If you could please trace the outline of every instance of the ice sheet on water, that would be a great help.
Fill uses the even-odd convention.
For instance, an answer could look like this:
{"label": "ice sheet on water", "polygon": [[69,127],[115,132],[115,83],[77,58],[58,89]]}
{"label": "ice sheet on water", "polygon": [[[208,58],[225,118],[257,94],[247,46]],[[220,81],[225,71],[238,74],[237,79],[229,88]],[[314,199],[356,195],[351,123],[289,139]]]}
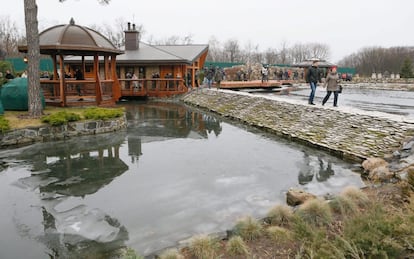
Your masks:
{"label": "ice sheet on water", "polygon": [[60,180],[59,179],[54,177],[44,177],[40,175],[33,175],[29,177],[21,178],[13,184],[20,188],[25,189],[34,190],[40,187],[46,186],[56,182]]}
{"label": "ice sheet on water", "polygon": [[84,204],[63,212],[58,212],[54,210],[48,211],[53,215],[57,232],[61,234],[74,235],[84,239],[91,240],[103,243],[115,241],[117,239],[120,232],[120,228],[109,224],[105,213],[98,209],[88,209]]}

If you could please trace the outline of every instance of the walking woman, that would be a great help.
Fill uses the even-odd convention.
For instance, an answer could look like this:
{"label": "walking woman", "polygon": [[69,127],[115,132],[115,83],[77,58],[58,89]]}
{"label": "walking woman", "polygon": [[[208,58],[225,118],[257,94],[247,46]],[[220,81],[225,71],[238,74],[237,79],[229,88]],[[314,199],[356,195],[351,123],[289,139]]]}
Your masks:
{"label": "walking woman", "polygon": [[330,71],[327,75],[324,85],[324,87],[327,87],[327,92],[322,102],[322,106],[323,105],[327,102],[333,92],[334,95],[334,101],[333,106],[336,107],[337,107],[338,96],[339,92],[339,88],[338,81],[339,83],[339,78],[336,67],[332,67]]}

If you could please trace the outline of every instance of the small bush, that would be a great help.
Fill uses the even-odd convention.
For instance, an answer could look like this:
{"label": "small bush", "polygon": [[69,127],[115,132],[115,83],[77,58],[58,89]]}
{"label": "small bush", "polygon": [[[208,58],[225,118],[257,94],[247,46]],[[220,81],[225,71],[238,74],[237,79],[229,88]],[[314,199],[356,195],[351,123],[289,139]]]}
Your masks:
{"label": "small bush", "polygon": [[337,213],[344,217],[351,215],[353,215],[358,212],[358,208],[354,201],[349,198],[345,196],[336,196],[336,197],[332,199],[329,203],[330,206],[333,212]]}
{"label": "small bush", "polygon": [[75,113],[70,113],[66,111],[59,111],[59,112],[45,116],[44,115],[41,119],[42,122],[51,124],[53,126],[58,126],[66,124],[69,122],[77,121],[81,119],[79,115]]}
{"label": "small bush", "polygon": [[385,211],[380,205],[376,204],[364,211],[364,213],[349,219],[344,222],[344,238],[349,244],[354,244],[357,249],[363,251],[368,258],[398,258],[403,249],[402,245],[398,241],[401,232],[397,231],[400,227],[402,220],[400,216],[391,214]]}
{"label": "small bush", "polygon": [[249,216],[243,219],[239,220],[236,224],[234,231],[237,235],[241,236],[244,240],[253,240],[257,238],[262,234],[263,228],[261,224],[255,219]]}
{"label": "small bush", "polygon": [[105,120],[113,118],[121,117],[124,113],[123,109],[121,108],[112,109],[108,108],[100,108],[94,107],[92,108],[87,108],[83,113],[83,115],[85,119],[99,120]]}
{"label": "small bush", "polygon": [[267,213],[267,220],[270,224],[275,225],[282,226],[286,226],[290,224],[292,220],[293,216],[293,212],[292,208],[286,205],[278,205],[274,207]]}
{"label": "small bush", "polygon": [[177,249],[169,249],[165,251],[158,257],[161,259],[184,259],[184,256],[182,254],[181,255]]}
{"label": "small bush", "polygon": [[10,130],[10,126],[9,121],[5,118],[3,117],[5,116],[0,116],[0,130],[3,134],[6,131]]}
{"label": "small bush", "polygon": [[240,236],[234,236],[230,238],[226,245],[226,250],[229,255],[234,256],[247,256],[249,255],[249,251],[247,246],[243,240]]}
{"label": "small bush", "polygon": [[218,241],[215,239],[211,237],[203,235],[199,235],[192,238],[190,244],[189,249],[193,255],[197,258],[202,259],[206,259],[215,258],[218,248]]}
{"label": "small bush", "polygon": [[277,226],[272,226],[268,228],[267,228],[266,232],[270,239],[276,243],[287,243],[292,241],[292,235],[290,231],[284,228]]}
{"label": "small bush", "polygon": [[359,206],[361,208],[365,208],[369,206],[371,202],[370,201],[367,195],[359,189],[355,187],[351,186],[346,188],[341,192],[341,194],[340,195],[348,198],[355,202],[355,204]]}
{"label": "small bush", "polygon": [[299,207],[296,214],[306,222],[315,226],[320,226],[327,225],[332,222],[333,219],[331,211],[329,205],[323,200],[317,199],[313,199],[307,201]]}

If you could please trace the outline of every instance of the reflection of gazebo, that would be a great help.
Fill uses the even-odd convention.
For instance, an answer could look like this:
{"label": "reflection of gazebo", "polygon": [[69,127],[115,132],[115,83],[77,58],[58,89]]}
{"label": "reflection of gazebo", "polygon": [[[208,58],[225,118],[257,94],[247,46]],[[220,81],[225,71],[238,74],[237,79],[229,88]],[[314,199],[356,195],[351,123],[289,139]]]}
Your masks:
{"label": "reflection of gazebo", "polygon": [[[62,25],[58,25],[47,29],[40,33],[39,37],[40,45],[40,53],[52,56],[54,67],[53,77],[49,80],[41,80],[41,85],[46,99],[46,103],[51,105],[64,106],[103,105],[113,105],[121,96],[119,83],[116,72],[116,56],[124,52],[118,49],[106,38],[101,34],[91,29],[77,25],[76,26],[72,18],[70,24]],[[82,61],[80,69],[84,75],[86,71],[85,61],[85,57],[93,57],[93,66],[89,68],[93,77],[75,81],[75,78],[67,76],[70,71],[65,71],[65,56],[82,56]],[[104,65],[103,74],[99,73],[99,57],[103,57]],[[23,52],[27,52],[27,46],[19,46],[19,50]],[[81,97],[77,90],[81,89]],[[59,61],[59,72],[57,64]]]}

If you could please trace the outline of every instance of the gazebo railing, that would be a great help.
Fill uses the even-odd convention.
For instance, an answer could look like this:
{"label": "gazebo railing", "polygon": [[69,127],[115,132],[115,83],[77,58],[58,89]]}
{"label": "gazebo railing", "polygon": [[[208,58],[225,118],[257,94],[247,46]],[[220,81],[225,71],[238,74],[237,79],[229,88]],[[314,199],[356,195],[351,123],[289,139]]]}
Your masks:
{"label": "gazebo railing", "polygon": [[121,90],[122,96],[166,96],[184,93],[187,92],[187,88],[184,84],[183,79],[162,79],[156,78],[158,79],[119,79],[121,86]]}

